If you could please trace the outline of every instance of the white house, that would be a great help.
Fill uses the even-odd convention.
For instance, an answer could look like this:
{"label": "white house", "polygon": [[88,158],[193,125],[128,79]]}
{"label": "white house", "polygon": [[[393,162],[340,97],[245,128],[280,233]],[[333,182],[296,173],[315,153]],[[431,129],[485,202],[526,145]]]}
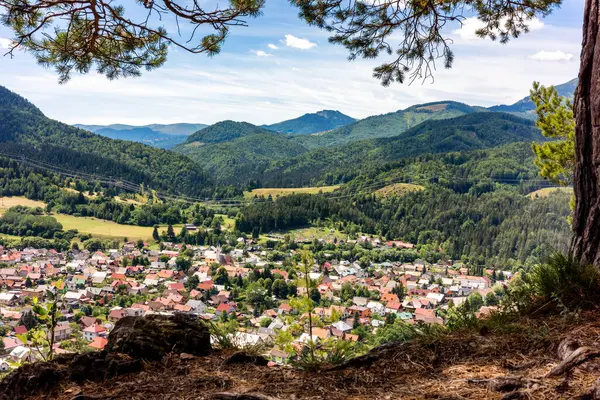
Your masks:
{"label": "white house", "polygon": [[89,342],[93,341],[95,338],[100,337],[104,337],[108,334],[105,327],[99,324],[93,324],[83,330],[83,335],[85,339]]}

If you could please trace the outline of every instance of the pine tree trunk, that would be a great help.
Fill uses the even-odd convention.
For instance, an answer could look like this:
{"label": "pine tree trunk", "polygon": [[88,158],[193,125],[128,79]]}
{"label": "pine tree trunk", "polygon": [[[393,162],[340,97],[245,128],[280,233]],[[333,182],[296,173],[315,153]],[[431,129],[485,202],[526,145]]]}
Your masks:
{"label": "pine tree trunk", "polygon": [[584,18],[582,48],[578,87],[575,94],[574,109],[577,123],[575,144],[576,162],[574,180],[574,187],[577,203],[574,211],[573,222],[574,236],[572,244],[572,249],[575,256],[579,257],[582,263],[591,264],[600,267],[600,166],[600,68],[599,11],[600,0],[586,0]]}

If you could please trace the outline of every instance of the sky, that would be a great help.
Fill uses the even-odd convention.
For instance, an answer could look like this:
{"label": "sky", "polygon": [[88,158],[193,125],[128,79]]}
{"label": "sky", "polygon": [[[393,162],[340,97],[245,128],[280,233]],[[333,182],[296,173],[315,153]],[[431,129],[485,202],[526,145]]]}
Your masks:
{"label": "sky", "polygon": [[[392,112],[416,104],[434,101],[452,100],[483,106],[512,103],[527,95],[534,80],[546,85],[563,83],[576,77],[578,72],[584,1],[580,0],[567,0],[547,18],[530,21],[530,32],[504,45],[490,40],[477,38],[474,33],[480,21],[470,16],[463,26],[448,27],[444,33],[452,42],[455,59],[452,69],[447,70],[438,65],[434,81],[394,84],[385,88],[372,75],[372,69],[385,59],[348,61],[346,48],[328,43],[328,32],[309,26],[297,17],[297,10],[284,0],[267,0],[263,15],[248,21],[249,27],[234,27],[220,54],[214,57],[190,54],[180,50],[171,51],[164,66],[139,77],[110,81],[99,74],[77,75],[65,84],[60,84],[54,71],[38,65],[29,54],[18,50],[13,58],[1,56],[10,42],[11,31],[0,25],[0,84],[30,100],[49,117],[66,123],[101,124],[122,123],[136,125],[185,122],[210,124],[224,120],[246,121],[256,124],[270,124],[325,109],[334,109],[356,118]],[[134,17],[138,11],[133,1],[120,1]],[[170,33],[176,29],[171,21],[165,20],[163,25]]]}

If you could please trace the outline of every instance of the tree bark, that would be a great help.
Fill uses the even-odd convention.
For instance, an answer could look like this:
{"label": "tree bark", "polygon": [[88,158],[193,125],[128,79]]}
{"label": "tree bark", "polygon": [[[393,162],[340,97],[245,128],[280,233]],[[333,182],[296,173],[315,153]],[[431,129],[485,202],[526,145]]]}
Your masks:
{"label": "tree bark", "polygon": [[599,18],[599,6],[600,0],[586,0],[584,13],[583,34],[578,87],[575,93],[574,106],[574,111],[576,119],[576,132],[575,145],[576,161],[574,179],[574,190],[576,198],[576,205],[573,218],[573,224],[574,236],[572,244],[572,252],[583,264],[593,264],[600,268],[600,188],[599,184],[600,168],[600,61]]}

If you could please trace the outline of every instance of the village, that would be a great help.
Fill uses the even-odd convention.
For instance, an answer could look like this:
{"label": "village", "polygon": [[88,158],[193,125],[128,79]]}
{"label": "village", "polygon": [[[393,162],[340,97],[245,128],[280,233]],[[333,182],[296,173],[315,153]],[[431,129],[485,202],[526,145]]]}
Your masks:
{"label": "village", "polygon": [[[288,250],[283,260],[273,261],[272,249],[240,237],[236,246],[226,252],[220,247],[188,246],[162,242],[159,249],[145,243],[127,242],[119,249],[91,251],[75,248],[65,252],[48,249],[12,249],[0,247],[0,372],[6,372],[25,363],[43,358],[32,332],[39,322],[32,310],[32,304],[43,304],[51,298],[57,298],[61,316],[55,327],[52,348],[54,354],[101,350],[106,346],[109,333],[120,319],[158,313],[164,314],[181,313],[193,314],[221,328],[237,347],[260,346],[262,354],[274,364],[288,364],[306,343],[326,343],[341,341],[364,346],[374,345],[378,334],[391,324],[446,324],[448,310],[466,303],[480,316],[494,311],[503,293],[503,281],[511,280],[512,272],[486,269],[478,275],[470,275],[468,266],[450,261],[430,263],[424,261],[363,263],[332,259],[319,264],[312,262],[308,269],[308,281],[303,270],[293,262],[301,249]],[[411,244],[400,242],[385,242],[362,236],[370,247],[385,249],[410,248]]]}

